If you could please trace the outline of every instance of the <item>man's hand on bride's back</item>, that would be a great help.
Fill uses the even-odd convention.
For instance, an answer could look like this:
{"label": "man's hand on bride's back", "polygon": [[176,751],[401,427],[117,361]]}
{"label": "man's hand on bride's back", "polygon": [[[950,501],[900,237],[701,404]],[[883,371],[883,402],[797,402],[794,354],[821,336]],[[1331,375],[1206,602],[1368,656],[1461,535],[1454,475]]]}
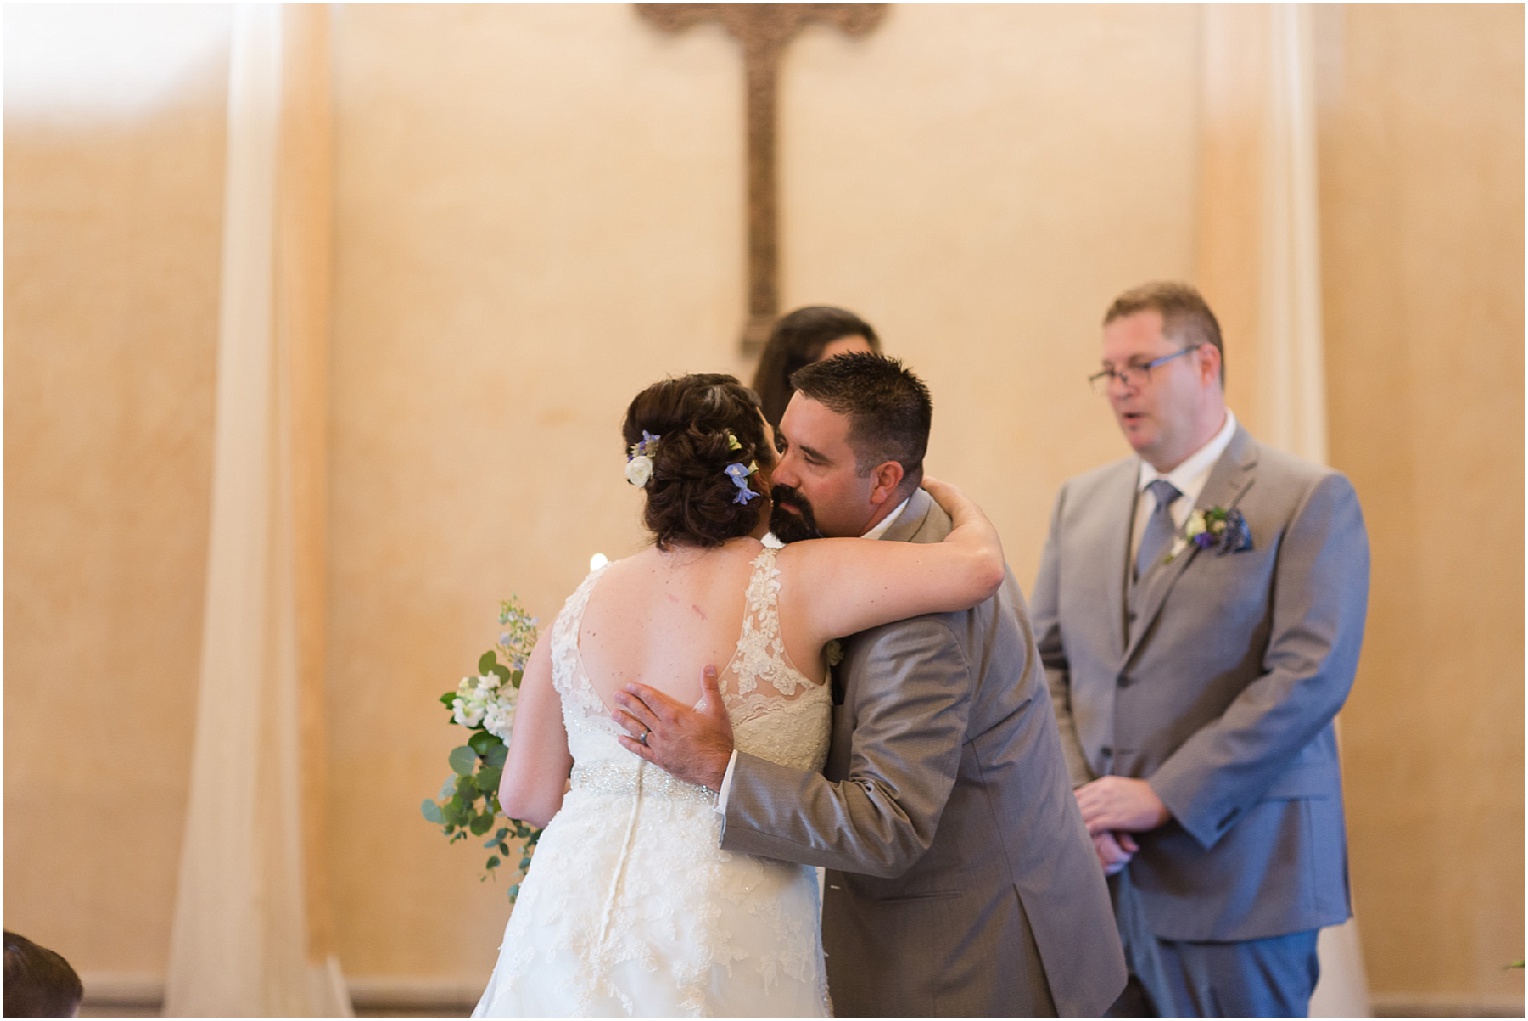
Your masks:
{"label": "man's hand on bride's back", "polygon": [[718,688],[716,667],[708,665],[703,672],[701,701],[692,708],[651,687],[638,683],[627,684],[613,696],[618,708],[612,716],[627,732],[618,738],[624,747],[682,780],[719,791],[734,746],[730,722]]}

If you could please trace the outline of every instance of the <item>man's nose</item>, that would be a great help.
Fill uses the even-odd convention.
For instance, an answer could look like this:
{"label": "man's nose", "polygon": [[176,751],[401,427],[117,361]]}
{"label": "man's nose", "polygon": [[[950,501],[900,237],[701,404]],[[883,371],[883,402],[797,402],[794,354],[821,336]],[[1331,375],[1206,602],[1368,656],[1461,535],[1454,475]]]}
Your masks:
{"label": "man's nose", "polygon": [[772,483],[789,486],[794,488],[800,480],[796,470],[792,453],[788,451],[780,457],[780,458],[772,474]]}

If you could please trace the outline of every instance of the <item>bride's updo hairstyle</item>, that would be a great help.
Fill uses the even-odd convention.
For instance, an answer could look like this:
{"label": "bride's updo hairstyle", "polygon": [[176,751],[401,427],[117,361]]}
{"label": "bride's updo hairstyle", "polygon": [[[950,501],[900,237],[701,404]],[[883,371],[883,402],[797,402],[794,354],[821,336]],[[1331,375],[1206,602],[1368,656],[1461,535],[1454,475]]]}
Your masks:
{"label": "bride's updo hairstyle", "polygon": [[[628,408],[622,432],[628,448],[644,442],[644,432],[659,439],[648,447],[653,468],[645,484],[646,500],[644,523],[654,534],[658,548],[665,551],[675,546],[712,548],[753,531],[768,505],[758,473],[747,476],[747,486],[759,495],[742,503],[736,499],[742,491],[727,472],[728,465],[757,463],[761,472],[773,467],[775,452],[767,445],[758,397],[729,374],[693,374],[657,382],[638,394]],[[736,449],[729,440],[730,432],[742,449]]]}

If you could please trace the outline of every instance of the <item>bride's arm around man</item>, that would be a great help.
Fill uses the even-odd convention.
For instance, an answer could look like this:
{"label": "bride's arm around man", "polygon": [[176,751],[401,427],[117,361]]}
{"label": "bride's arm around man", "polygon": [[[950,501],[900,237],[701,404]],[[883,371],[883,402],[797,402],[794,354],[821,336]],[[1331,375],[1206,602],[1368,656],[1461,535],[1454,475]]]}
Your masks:
{"label": "bride's arm around man", "polygon": [[[833,670],[833,724],[827,765],[821,774],[786,767],[734,750],[714,689],[699,712],[638,683],[615,695],[630,737],[623,744],[680,777],[721,791],[722,848],[828,868],[822,935],[835,1011],[842,1015],[1014,1016],[1099,1016],[1124,985],[1125,971],[1108,895],[1073,796],[1023,597],[1010,574],[997,592],[968,610],[928,615],[870,629],[843,641],[843,661]],[[897,361],[875,355],[847,355],[809,366],[792,378],[797,390],[778,430],[781,458],[773,473],[773,531],[783,541],[782,574],[795,542],[856,535],[910,543],[938,542],[951,531],[951,520],[919,486],[932,414],[927,388]],[[790,612],[782,589],[781,619]]]}

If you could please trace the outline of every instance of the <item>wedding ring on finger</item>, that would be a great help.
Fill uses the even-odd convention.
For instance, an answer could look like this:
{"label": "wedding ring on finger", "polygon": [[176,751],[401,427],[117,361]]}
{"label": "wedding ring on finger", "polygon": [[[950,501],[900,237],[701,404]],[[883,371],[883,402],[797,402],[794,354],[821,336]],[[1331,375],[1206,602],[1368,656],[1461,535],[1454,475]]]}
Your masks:
{"label": "wedding ring on finger", "polygon": [[639,739],[639,741],[644,747],[648,746],[648,739],[652,730],[647,728]]}

